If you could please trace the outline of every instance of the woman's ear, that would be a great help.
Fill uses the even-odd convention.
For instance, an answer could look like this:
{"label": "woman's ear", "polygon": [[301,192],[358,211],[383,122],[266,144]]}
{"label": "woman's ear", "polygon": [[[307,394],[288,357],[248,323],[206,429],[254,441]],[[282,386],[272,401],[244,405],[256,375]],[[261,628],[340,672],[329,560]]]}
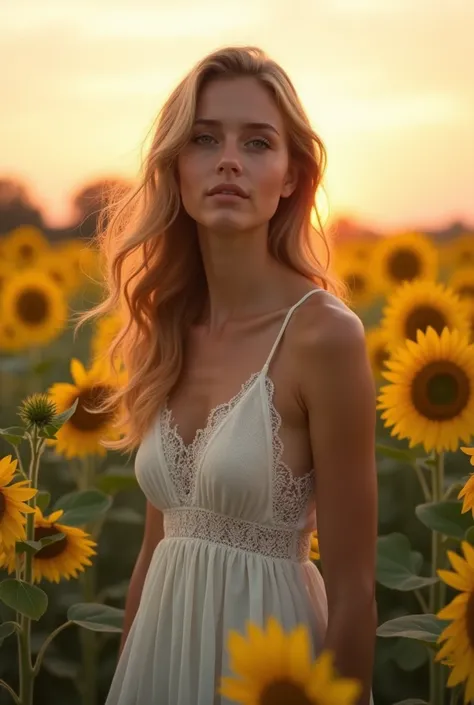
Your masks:
{"label": "woman's ear", "polygon": [[293,161],[289,166],[282,188],[281,197],[286,198],[292,195],[296,188],[298,181],[298,169],[297,165]]}

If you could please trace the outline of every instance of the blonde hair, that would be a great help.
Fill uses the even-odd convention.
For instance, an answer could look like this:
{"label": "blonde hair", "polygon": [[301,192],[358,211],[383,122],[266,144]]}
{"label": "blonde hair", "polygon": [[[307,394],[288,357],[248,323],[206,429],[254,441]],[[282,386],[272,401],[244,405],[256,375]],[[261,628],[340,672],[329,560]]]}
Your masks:
{"label": "blonde hair", "polygon": [[[176,165],[178,156],[189,140],[195,119],[197,100],[203,85],[214,78],[254,77],[271,92],[283,116],[287,129],[290,157],[299,167],[298,187],[289,198],[282,199],[269,224],[268,249],[274,258],[326,290],[342,296],[342,286],[329,272],[330,251],[315,200],[326,166],[326,150],[320,138],[312,129],[291,80],[282,68],[258,47],[227,47],[216,51],[198,62],[173,91],[159,113],[151,146],[142,166],[142,174],[138,184],[130,194],[112,199],[104,211],[107,223],[97,236],[104,259],[106,272],[106,296],[101,303],[81,316],[80,325],[90,318],[120,311],[123,318],[123,325],[108,351],[114,365],[120,359],[128,372],[127,383],[109,396],[101,411],[120,409],[118,424],[122,431],[121,440],[103,444],[110,449],[131,450],[138,446],[180,375],[183,363],[183,346],[186,334],[203,310],[208,292],[195,223],[184,210],[181,200]],[[316,250],[315,235],[320,237],[327,253],[327,263],[323,267]],[[320,230],[311,224],[312,212],[316,217]]]}

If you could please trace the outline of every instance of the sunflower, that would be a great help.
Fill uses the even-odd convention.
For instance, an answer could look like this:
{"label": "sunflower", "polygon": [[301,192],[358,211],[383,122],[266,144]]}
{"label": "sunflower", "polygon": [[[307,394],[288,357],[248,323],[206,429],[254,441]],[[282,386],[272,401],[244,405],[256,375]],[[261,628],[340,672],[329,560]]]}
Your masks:
{"label": "sunflower", "polygon": [[438,250],[428,237],[420,233],[407,233],[380,238],[375,244],[372,259],[373,269],[377,284],[380,291],[389,291],[403,282],[417,279],[426,280],[436,280],[438,269]]}
{"label": "sunflower", "polygon": [[387,332],[380,328],[371,328],[366,333],[366,346],[373,374],[375,378],[379,379],[390,356],[389,347],[389,342],[390,338]]}
{"label": "sunflower", "polygon": [[[471,473],[466,483],[458,495],[458,499],[464,498],[463,505],[461,512],[464,513],[471,511],[474,519],[474,473]],[[470,461],[471,465],[474,465],[474,448],[461,447],[461,451],[470,457]]]}
{"label": "sunflower", "polygon": [[336,705],[353,705],[361,693],[361,685],[354,679],[338,677],[335,672],[332,653],[323,651],[316,661],[312,662],[310,642],[307,630],[304,625],[298,625],[291,633],[285,634],[278,622],[272,616],[268,621],[266,631],[251,623],[247,623],[248,639],[234,631],[230,632],[228,643],[231,669],[239,678],[226,677],[221,679],[219,691],[223,696],[243,705]]}
{"label": "sunflower", "polygon": [[430,327],[425,334],[418,330],[416,343],[409,341],[397,350],[387,363],[388,371],[381,374],[392,384],[382,387],[377,408],[383,410],[382,418],[387,426],[393,426],[392,436],[410,439],[410,448],[421,442],[427,452],[432,451],[457,450],[460,440],[469,441],[474,428],[474,346],[456,330],[450,332],[446,327],[440,336]]}
{"label": "sunflower", "polygon": [[93,336],[91,342],[92,354],[94,359],[102,356],[107,353],[110,346],[122,327],[122,319],[119,313],[115,313],[103,317],[97,320]]}
{"label": "sunflower", "polygon": [[63,256],[58,252],[52,250],[46,254],[39,257],[36,263],[36,267],[50,276],[55,283],[66,295],[70,295],[77,290],[80,284],[80,278],[72,260]]}
{"label": "sunflower", "polygon": [[320,559],[319,540],[317,531],[313,531],[311,535],[310,554],[310,559],[316,561]]}
{"label": "sunflower", "polygon": [[4,320],[0,322],[0,351],[9,353],[13,352],[17,352],[23,349],[29,345],[26,337],[25,336],[14,323],[13,323]]}
{"label": "sunflower", "polygon": [[68,310],[66,301],[63,293],[47,274],[37,269],[27,269],[17,273],[5,282],[3,291],[2,302],[3,319],[15,328],[19,329],[20,334],[27,340],[29,345],[46,345],[54,339],[63,331],[67,321]]}
{"label": "sunflower", "polygon": [[372,303],[376,294],[373,279],[371,276],[370,269],[365,262],[354,257],[355,258],[344,258],[335,263],[335,271],[338,277],[342,280],[349,290],[349,303],[356,307],[361,307],[366,306]]}
{"label": "sunflower", "polygon": [[[35,512],[35,534],[34,539],[38,541],[46,537],[53,536],[60,533],[65,534],[63,538],[42,548],[33,558],[33,578],[35,582],[40,582],[43,578],[51,582],[59,583],[61,578],[68,580],[72,578],[77,578],[80,572],[84,571],[86,566],[92,565],[90,557],[96,554],[95,548],[97,545],[86,532],[79,528],[63,525],[57,521],[64,513],[61,509],[45,517],[37,506]],[[15,571],[15,549],[5,551],[4,564],[10,574]]]}
{"label": "sunflower", "polygon": [[449,284],[454,291],[463,299],[474,300],[474,264],[469,267],[461,267],[455,270],[450,279]]}
{"label": "sunflower", "polygon": [[455,238],[451,241],[443,248],[445,252],[447,262],[452,269],[464,268],[474,266],[474,232],[465,232]]}
{"label": "sunflower", "polygon": [[7,260],[13,262],[19,267],[29,267],[35,264],[38,257],[48,251],[50,247],[49,243],[40,229],[34,226],[28,226],[24,225],[12,230],[5,239],[4,245],[5,253]]}
{"label": "sunflower", "polygon": [[[8,261],[4,259],[0,259],[0,297],[3,290],[5,283],[12,275],[12,265]],[[1,252],[0,255],[1,258]]]}
{"label": "sunflower", "polygon": [[54,252],[67,261],[69,267],[73,268],[75,277],[84,285],[88,283],[91,279],[94,281],[103,281],[103,265],[102,258],[99,252],[95,247],[88,245],[86,241],[78,239],[68,239],[54,246]]}
{"label": "sunflower", "polygon": [[365,262],[366,264],[370,261],[374,242],[366,238],[360,237],[354,238],[340,242],[336,242],[334,249],[334,253],[336,266],[341,262],[354,259]]}
{"label": "sunflower", "polygon": [[25,539],[25,528],[26,520],[23,514],[35,512],[25,503],[37,494],[37,490],[29,486],[29,480],[22,481],[11,484],[13,478],[17,468],[17,460],[12,460],[11,454],[0,459],[0,549],[4,550],[14,546],[15,542]]}
{"label": "sunflower", "polygon": [[470,327],[470,322],[467,308],[450,288],[433,282],[423,281],[405,282],[397,288],[395,292],[389,298],[383,313],[381,326],[389,340],[389,348],[393,349],[407,340],[416,341],[417,331],[425,332],[428,327],[432,327],[440,335],[445,327],[451,330],[457,329],[463,334],[469,335]]}
{"label": "sunflower", "polygon": [[101,441],[108,441],[120,438],[120,432],[114,427],[117,420],[116,415],[109,413],[90,413],[99,405],[120,385],[124,384],[125,378],[123,373],[116,375],[104,361],[95,361],[88,372],[79,360],[72,359],[70,369],[74,384],[66,383],[56,383],[49,389],[49,394],[56,405],[57,413],[61,413],[71,406],[78,399],[78,405],[74,414],[59,430],[56,435],[57,440],[52,442],[57,452],[69,458],[76,457],[84,457],[88,455],[106,455],[106,449],[101,445]]}
{"label": "sunflower", "polygon": [[462,593],[457,596],[436,615],[441,620],[453,620],[444,630],[438,639],[439,643],[445,642],[436,655],[436,660],[441,661],[448,658],[453,667],[446,685],[453,687],[465,681],[465,689],[464,702],[467,703],[474,700],[474,548],[467,542],[463,541],[461,545],[464,554],[464,558],[452,551],[446,551],[454,571],[442,570],[437,571],[441,580]]}

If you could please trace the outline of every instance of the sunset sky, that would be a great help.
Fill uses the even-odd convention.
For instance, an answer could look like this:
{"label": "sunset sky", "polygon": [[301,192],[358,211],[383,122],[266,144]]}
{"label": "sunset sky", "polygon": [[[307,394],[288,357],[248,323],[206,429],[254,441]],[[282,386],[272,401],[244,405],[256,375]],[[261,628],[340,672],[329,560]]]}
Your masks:
{"label": "sunset sky", "polygon": [[283,65],[293,79],[313,125],[327,146],[329,160],[325,184],[332,215],[350,215],[370,227],[391,231],[404,228],[437,228],[460,219],[474,227],[474,0],[166,0],[0,0],[0,64],[1,68],[0,174],[18,177],[28,185],[53,225],[67,222],[70,194],[93,178],[119,174],[133,177],[138,168],[145,135],[168,93],[194,63],[206,53],[226,44],[257,44]]}

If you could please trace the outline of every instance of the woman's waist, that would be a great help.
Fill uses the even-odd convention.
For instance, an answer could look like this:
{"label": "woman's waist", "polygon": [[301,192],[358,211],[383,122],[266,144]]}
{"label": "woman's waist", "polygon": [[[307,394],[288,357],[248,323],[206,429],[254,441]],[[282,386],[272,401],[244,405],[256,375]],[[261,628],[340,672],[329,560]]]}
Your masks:
{"label": "woman's waist", "polygon": [[195,539],[229,548],[242,550],[268,557],[303,562],[309,559],[311,532],[290,527],[274,526],[251,521],[199,507],[176,507],[163,510],[165,539]]}

